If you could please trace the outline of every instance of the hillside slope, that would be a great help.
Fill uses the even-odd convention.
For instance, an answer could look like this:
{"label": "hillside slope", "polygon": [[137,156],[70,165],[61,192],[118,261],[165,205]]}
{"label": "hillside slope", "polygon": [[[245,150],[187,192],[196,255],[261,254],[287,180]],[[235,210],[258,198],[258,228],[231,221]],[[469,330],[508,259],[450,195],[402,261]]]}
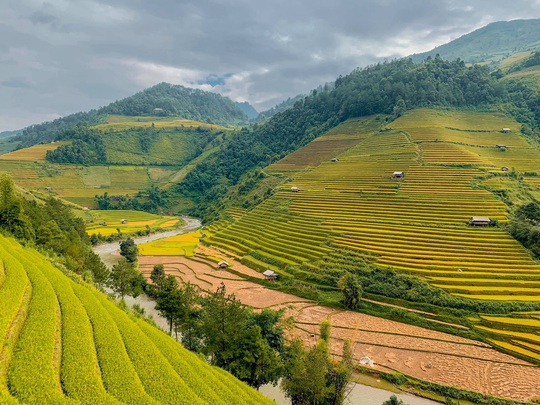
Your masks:
{"label": "hillside slope", "polygon": [[70,279],[34,250],[24,248],[12,239],[0,237],[0,302],[0,403],[57,404],[232,404],[243,403],[250,404],[273,403],[260,394],[229,375],[206,364],[167,335],[140,319],[134,318],[120,309],[104,295],[76,278]]}
{"label": "hillside slope", "polygon": [[502,59],[511,55],[517,52],[533,50],[540,48],[540,19],[531,19],[529,20],[519,20],[495,22],[483,27],[441,46],[437,47],[430,51],[418,54],[412,55],[413,61],[422,61],[429,57],[435,57],[438,53],[443,59],[453,60],[459,58],[468,63],[496,63]]}
{"label": "hillside slope", "polygon": [[106,115],[149,116],[147,115],[172,116],[192,120],[202,121],[226,126],[243,124],[247,122],[248,118],[240,108],[229,99],[218,94],[166,83],[161,83],[131,96],[95,110],[73,114],[48,122],[28,127],[22,133],[14,138],[23,147],[31,146],[41,142],[49,142],[53,140],[63,131],[79,124],[87,124],[94,125],[100,123]]}

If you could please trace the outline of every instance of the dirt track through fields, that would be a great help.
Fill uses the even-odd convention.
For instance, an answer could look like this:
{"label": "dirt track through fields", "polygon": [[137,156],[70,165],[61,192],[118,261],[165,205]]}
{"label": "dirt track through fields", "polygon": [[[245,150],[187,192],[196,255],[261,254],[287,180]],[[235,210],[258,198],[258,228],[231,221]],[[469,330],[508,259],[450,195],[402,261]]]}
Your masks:
{"label": "dirt track through fields", "polygon": [[[166,271],[184,282],[189,281],[207,291],[215,291],[223,281],[228,293],[233,293],[245,304],[258,309],[287,307],[287,314],[296,317],[296,328],[290,333],[313,345],[318,337],[318,325],[325,319],[329,319],[333,325],[331,344],[332,352],[339,357],[344,339],[349,339],[353,345],[356,360],[368,355],[375,363],[375,368],[384,371],[396,370],[426,381],[477,391],[486,394],[524,401],[540,394],[540,369],[524,361],[496,351],[486,344],[448,334],[354,312],[320,306],[309,300],[266,288],[258,284],[244,280],[240,277],[227,271],[219,270],[215,263],[198,259],[192,259],[181,256],[165,257],[146,256],[138,258],[140,270],[148,277],[155,263],[163,263]],[[261,274],[239,263],[231,257],[223,257],[236,272],[261,278]],[[220,252],[213,251],[213,256],[223,256]]]}

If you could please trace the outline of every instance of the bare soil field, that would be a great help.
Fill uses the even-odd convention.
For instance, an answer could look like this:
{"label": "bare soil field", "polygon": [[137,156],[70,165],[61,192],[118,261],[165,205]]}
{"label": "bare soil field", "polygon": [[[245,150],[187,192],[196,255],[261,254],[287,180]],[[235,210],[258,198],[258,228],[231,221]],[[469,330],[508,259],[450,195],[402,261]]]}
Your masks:
{"label": "bare soil field", "polygon": [[[356,360],[368,355],[375,363],[374,368],[383,371],[395,370],[426,381],[453,386],[495,396],[524,401],[540,394],[540,368],[524,361],[496,351],[486,344],[448,334],[354,312],[324,307],[305,299],[263,287],[224,270],[220,270],[215,263],[200,258],[140,256],[139,268],[148,278],[154,264],[163,263],[167,273],[175,275],[180,281],[192,283],[207,291],[215,291],[223,281],[228,293],[233,293],[245,304],[257,309],[268,308],[287,308],[287,315],[295,316],[296,324],[290,335],[304,339],[307,344],[316,344],[320,322],[328,318],[332,324],[331,348],[334,355],[339,356],[342,351],[343,339],[349,339],[353,345]],[[234,258],[221,255],[235,271],[247,275],[260,277],[259,273],[237,262]],[[213,251],[214,256],[221,253]]]}

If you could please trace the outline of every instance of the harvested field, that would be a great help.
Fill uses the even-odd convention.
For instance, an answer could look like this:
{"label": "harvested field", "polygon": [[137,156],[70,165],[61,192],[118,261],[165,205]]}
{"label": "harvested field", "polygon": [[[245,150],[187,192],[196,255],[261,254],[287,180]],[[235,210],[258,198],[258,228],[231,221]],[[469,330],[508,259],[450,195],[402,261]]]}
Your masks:
{"label": "harvested field", "polygon": [[[215,290],[223,281],[228,293],[234,293],[245,304],[258,308],[287,308],[287,314],[296,317],[296,328],[290,333],[302,338],[309,344],[316,343],[320,321],[329,318],[333,325],[331,345],[333,353],[339,355],[342,349],[342,339],[349,339],[353,344],[356,360],[368,354],[375,362],[375,368],[384,371],[396,370],[426,381],[453,386],[511,399],[524,400],[540,394],[540,369],[525,361],[499,352],[483,343],[435,331],[354,312],[319,306],[310,301],[287,294],[244,280],[237,275],[217,268],[215,263],[201,258],[141,256],[139,265],[141,270],[148,277],[154,264],[163,263],[166,271],[183,281],[189,281],[208,291]],[[231,270],[251,275],[257,272],[242,265],[231,256],[225,257],[213,249],[202,247],[204,252],[225,260],[231,264]]]}

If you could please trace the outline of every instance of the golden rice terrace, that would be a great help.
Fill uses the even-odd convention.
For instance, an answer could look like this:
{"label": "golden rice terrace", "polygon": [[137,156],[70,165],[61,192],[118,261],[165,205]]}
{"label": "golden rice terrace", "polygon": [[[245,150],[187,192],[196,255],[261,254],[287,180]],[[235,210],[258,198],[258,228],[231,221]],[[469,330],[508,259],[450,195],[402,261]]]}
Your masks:
{"label": "golden rice terrace", "polygon": [[284,270],[286,264],[296,264],[316,260],[339,248],[353,249],[370,255],[377,265],[424,276],[434,285],[456,295],[485,300],[537,301],[540,297],[540,266],[523,247],[501,228],[490,226],[472,226],[468,224],[471,217],[484,217],[500,223],[508,221],[507,205],[490,189],[510,181],[517,174],[525,176],[521,182],[527,191],[538,198],[538,165],[540,151],[520,134],[520,125],[505,115],[493,113],[444,111],[422,109],[412,111],[386,126],[383,117],[373,117],[350,120],[268,168],[268,173],[285,176],[287,180],[275,195],[210,238],[210,242],[237,254],[247,262],[273,265]]}

